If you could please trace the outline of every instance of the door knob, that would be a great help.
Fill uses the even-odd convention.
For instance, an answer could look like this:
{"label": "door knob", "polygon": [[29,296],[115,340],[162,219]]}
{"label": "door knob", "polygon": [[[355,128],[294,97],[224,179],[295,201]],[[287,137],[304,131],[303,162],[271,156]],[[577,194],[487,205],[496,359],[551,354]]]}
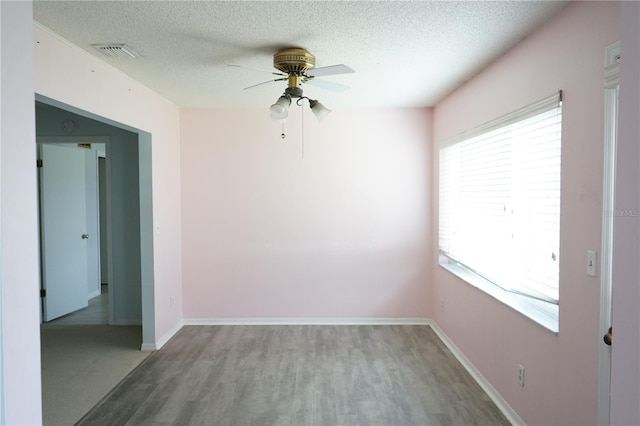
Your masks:
{"label": "door knob", "polygon": [[89,234],[82,234],[81,238],[83,239],[87,239],[89,238]]}
{"label": "door knob", "polygon": [[612,328],[611,326],[608,330],[608,332],[603,336],[604,343],[610,346],[612,345]]}

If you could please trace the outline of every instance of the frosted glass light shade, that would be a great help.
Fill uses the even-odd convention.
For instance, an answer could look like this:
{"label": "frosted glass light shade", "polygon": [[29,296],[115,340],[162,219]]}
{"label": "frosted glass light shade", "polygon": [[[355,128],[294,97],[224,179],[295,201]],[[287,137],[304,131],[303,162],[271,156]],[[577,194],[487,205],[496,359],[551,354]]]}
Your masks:
{"label": "frosted glass light shade", "polygon": [[316,100],[310,100],[310,106],[311,110],[319,121],[320,121],[326,117],[330,112],[331,114],[331,110],[327,108],[318,101]]}
{"label": "frosted glass light shade", "polygon": [[281,96],[270,108],[271,117],[279,120],[288,118],[288,109],[291,103],[290,98],[285,96]]}

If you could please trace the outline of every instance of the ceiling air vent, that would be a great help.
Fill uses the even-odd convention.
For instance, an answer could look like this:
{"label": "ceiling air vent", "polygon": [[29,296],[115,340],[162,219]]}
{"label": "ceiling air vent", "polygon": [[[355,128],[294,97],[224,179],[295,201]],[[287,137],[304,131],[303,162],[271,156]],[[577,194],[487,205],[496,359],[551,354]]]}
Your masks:
{"label": "ceiling air vent", "polygon": [[134,59],[140,56],[125,44],[94,44],[92,46],[106,55],[112,57],[120,59]]}

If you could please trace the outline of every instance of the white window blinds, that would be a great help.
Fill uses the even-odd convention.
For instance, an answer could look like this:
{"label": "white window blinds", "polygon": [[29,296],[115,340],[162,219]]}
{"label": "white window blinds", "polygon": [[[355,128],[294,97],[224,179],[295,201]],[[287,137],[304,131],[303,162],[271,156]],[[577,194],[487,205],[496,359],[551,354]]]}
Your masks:
{"label": "white window blinds", "polygon": [[444,144],[440,150],[440,176],[439,248],[443,261],[458,264],[507,291],[551,303],[558,304],[561,138],[561,99],[560,93],[465,133]]}

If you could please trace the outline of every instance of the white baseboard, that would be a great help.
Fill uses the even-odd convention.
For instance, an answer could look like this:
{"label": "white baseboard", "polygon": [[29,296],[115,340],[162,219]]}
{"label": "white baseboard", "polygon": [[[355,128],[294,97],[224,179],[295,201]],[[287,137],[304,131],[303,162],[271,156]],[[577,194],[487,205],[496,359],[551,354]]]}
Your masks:
{"label": "white baseboard", "polygon": [[155,351],[160,349],[184,326],[184,321],[182,320],[177,323],[169,330],[159,339],[157,340],[155,344],[151,343],[143,343],[141,347],[141,351]]}
{"label": "white baseboard", "polygon": [[442,341],[462,365],[486,393],[512,425],[517,426],[526,426],[526,424],[497,391],[464,354],[439,327],[434,321],[431,326],[435,333]]}
{"label": "white baseboard", "polygon": [[158,350],[156,344],[152,343],[143,343],[141,346],[141,351],[144,352],[154,351]]}
{"label": "white baseboard", "polygon": [[184,325],[431,325],[431,320],[426,318],[192,318],[183,320]]}
{"label": "white baseboard", "polygon": [[99,289],[96,290],[88,294],[88,299],[92,299],[101,295],[101,290]]}

